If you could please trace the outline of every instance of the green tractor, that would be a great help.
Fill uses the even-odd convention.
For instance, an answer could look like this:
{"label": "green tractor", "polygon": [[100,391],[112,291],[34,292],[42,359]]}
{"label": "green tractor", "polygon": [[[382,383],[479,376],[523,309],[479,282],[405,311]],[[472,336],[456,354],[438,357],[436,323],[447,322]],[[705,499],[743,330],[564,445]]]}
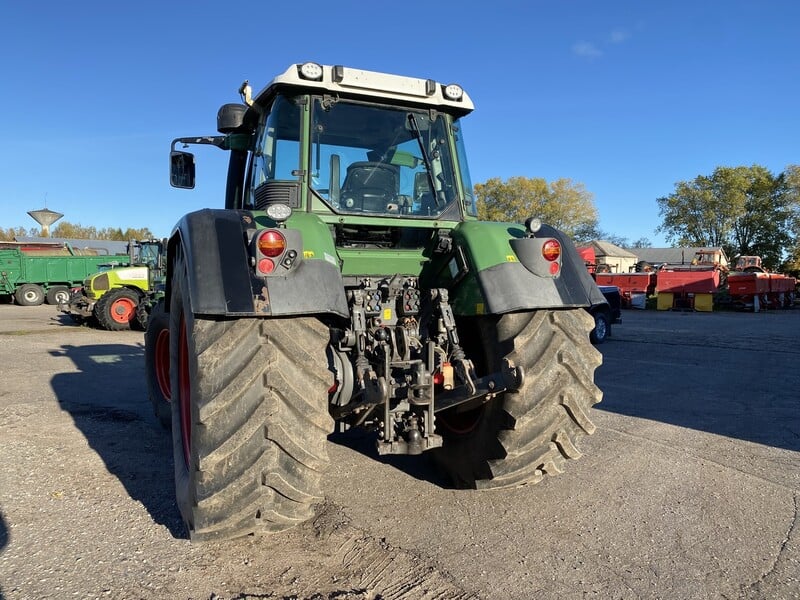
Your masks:
{"label": "green tractor", "polygon": [[128,244],[130,260],[130,265],[110,268],[94,274],[85,280],[83,286],[72,291],[67,301],[58,303],[59,311],[69,314],[77,323],[92,320],[100,327],[107,330],[120,330],[134,328],[146,330],[148,317],[153,304],[163,292],[164,267],[166,240],[155,240],[132,241]]}
{"label": "green tractor", "polygon": [[524,224],[479,221],[467,164],[461,121],[474,107],[461,86],[343,67],[307,63],[293,65],[254,97],[246,81],[239,90],[244,103],[223,105],[217,116],[218,136],[180,138],[172,141],[170,178],[173,187],[194,188],[195,158],[177,145],[208,144],[230,153],[224,208],[198,210],[182,217],[169,240],[165,297],[150,318],[145,350],[150,397],[158,416],[172,431],[177,503],[192,540],[210,540],[284,530],[311,517],[322,494],[322,476],[329,464],[327,435],[359,426],[374,432],[378,454],[430,455],[456,487],[488,489],[532,484],[561,471],[566,461],[581,456],[575,441],[594,430],[590,408],[603,397],[593,378],[602,357],[588,339],[594,322],[585,309],[603,299],[569,238],[532,217]]}

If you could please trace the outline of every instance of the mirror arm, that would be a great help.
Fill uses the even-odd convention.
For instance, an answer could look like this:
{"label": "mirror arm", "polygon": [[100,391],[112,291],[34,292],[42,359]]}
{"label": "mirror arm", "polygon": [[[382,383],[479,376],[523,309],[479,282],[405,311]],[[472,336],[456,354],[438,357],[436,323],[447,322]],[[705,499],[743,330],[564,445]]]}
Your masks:
{"label": "mirror arm", "polygon": [[201,136],[199,137],[183,137],[174,139],[171,144],[171,151],[176,151],[176,144],[182,144],[184,148],[190,145],[213,145],[224,150],[226,144],[227,136]]}

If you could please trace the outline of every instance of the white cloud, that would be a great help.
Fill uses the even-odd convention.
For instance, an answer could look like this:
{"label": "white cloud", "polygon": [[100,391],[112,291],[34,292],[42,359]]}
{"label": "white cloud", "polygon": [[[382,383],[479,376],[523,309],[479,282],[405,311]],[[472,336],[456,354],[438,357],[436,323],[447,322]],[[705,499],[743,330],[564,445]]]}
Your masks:
{"label": "white cloud", "polygon": [[624,29],[616,29],[611,32],[609,39],[611,43],[616,44],[622,43],[628,40],[631,36],[630,32]]}
{"label": "white cloud", "polygon": [[602,56],[602,51],[596,47],[592,42],[581,41],[573,44],[572,49],[573,53],[578,56],[588,58],[596,58]]}
{"label": "white cloud", "polygon": [[612,30],[609,34],[602,39],[600,45],[594,42],[584,41],[575,42],[572,46],[572,51],[574,55],[584,58],[591,59],[599,58],[604,55],[604,46],[607,50],[609,45],[623,44],[633,36],[629,29],[621,28],[617,28]]}

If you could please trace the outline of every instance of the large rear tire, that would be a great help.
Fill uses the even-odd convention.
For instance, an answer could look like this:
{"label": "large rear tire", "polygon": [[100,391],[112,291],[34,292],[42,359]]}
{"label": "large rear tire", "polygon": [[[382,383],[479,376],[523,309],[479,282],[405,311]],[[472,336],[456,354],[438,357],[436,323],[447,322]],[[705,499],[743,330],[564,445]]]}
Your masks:
{"label": "large rear tire", "polygon": [[41,286],[37,284],[24,284],[16,289],[14,296],[17,303],[22,306],[38,306],[44,303],[45,297],[45,293]]}
{"label": "large rear tire", "polygon": [[148,392],[153,408],[156,417],[163,427],[170,429],[172,420],[170,374],[169,316],[165,310],[164,301],[160,300],[153,308],[148,319],[148,325],[145,335],[145,362]]}
{"label": "large rear tire", "polygon": [[95,306],[93,313],[100,327],[109,331],[125,330],[131,328],[131,324],[135,319],[140,297],[136,292],[126,288],[116,288],[108,291],[100,297]]}
{"label": "large rear tire", "polygon": [[434,451],[434,458],[457,487],[486,489],[511,487],[539,482],[547,475],[560,474],[567,459],[574,459],[582,456],[574,442],[578,438],[595,431],[588,409],[602,399],[602,393],[594,383],[593,374],[602,361],[600,353],[591,345],[588,335],[594,324],[593,318],[583,309],[555,310],[545,310],[479,318],[477,324],[485,352],[485,368],[497,372],[504,357],[524,371],[523,385],[519,390],[502,394],[479,409],[460,414],[452,409],[436,415],[437,432],[443,436],[443,446]]}
{"label": "large rear tire", "polygon": [[70,291],[68,287],[64,286],[53,286],[48,289],[46,293],[46,302],[51,305],[66,304],[70,298]]}
{"label": "large rear tire", "polygon": [[185,261],[178,256],[173,272],[170,312],[170,336],[173,449],[177,503],[192,540],[228,539],[244,535],[282,531],[314,516],[313,504],[322,499],[321,476],[328,466],[327,437],[333,430],[333,421],[326,408],[331,377],[326,356],[329,329],[315,318],[264,319],[258,318],[224,319],[205,318],[191,312]]}

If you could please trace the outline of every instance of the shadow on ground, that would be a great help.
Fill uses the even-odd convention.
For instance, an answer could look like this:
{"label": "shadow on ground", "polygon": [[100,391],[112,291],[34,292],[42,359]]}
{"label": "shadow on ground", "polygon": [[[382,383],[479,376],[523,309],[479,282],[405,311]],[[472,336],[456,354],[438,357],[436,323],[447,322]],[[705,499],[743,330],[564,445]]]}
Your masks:
{"label": "shadow on ground", "polygon": [[132,498],[140,502],[156,522],[168,528],[174,537],[187,537],[174,499],[171,438],[154,418],[147,395],[142,345],[105,344],[76,347],[67,344],[51,354],[70,359],[80,371],[54,375],[51,384],[61,408],[69,413],[91,447],[103,460],[109,472],[118,478]]}
{"label": "shadow on ground", "polygon": [[596,373],[596,382],[605,395],[596,409],[665,423],[788,450],[800,451],[800,411],[797,400],[800,383],[800,343],[785,347],[771,346],[768,337],[750,347],[740,344],[736,347],[736,336],[732,335],[729,344],[708,345],[683,341],[677,336],[666,336],[662,342],[638,342],[632,339],[611,340],[600,347],[605,361]]}
{"label": "shadow on ground", "polygon": [[452,488],[451,482],[440,473],[430,456],[430,452],[426,452],[420,455],[379,455],[376,447],[377,433],[354,429],[346,432],[331,434],[328,439],[333,443],[355,451],[382,464],[388,465],[419,480],[428,482],[443,488]]}
{"label": "shadow on ground", "polygon": [[[1,510],[0,511],[0,554],[1,556],[9,541],[9,531],[5,519]],[[4,600],[4,595],[2,586],[0,584],[0,600]]]}
{"label": "shadow on ground", "polygon": [[0,511],[0,555],[7,545],[9,540],[9,533],[7,525],[4,517],[2,511]]}

